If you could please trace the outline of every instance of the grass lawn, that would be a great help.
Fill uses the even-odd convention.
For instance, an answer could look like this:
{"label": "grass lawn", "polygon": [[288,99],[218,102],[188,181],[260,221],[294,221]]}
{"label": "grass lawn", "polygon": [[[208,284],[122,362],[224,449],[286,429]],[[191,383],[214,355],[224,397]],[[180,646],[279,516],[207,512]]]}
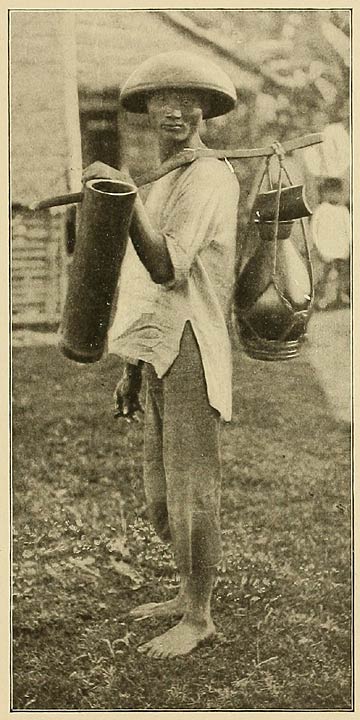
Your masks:
{"label": "grass lawn", "polygon": [[63,359],[55,347],[14,348],[13,367],[13,708],[18,709],[339,709],[351,709],[351,503],[350,436],[332,417],[314,371],[303,357],[290,362],[264,363],[246,358],[236,347],[234,354],[234,420],[223,431],[223,524],[224,558],[214,597],[214,619],[220,633],[186,658],[164,661],[148,659],[136,651],[137,645],[170,626],[166,620],[130,621],[126,612],[138,602],[172,596],[177,582],[170,552],[156,540],[146,520],[141,479],[142,425],[130,426],[112,418],[112,392],[120,373],[119,363],[112,357],[94,366],[80,366]]}

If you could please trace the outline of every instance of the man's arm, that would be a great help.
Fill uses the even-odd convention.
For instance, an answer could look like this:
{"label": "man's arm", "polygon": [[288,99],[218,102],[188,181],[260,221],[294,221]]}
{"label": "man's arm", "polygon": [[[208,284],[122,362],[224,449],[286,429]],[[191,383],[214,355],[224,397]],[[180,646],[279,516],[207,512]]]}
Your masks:
{"label": "man's arm", "polygon": [[[151,223],[141,199],[137,194],[135,202],[130,231],[130,235],[135,249],[141,261],[155,283],[162,284],[166,283],[172,280],[174,275],[172,264],[165,240],[163,236]],[[128,183],[135,184],[128,172],[124,170],[120,171],[101,162],[94,162],[83,171],[82,181],[84,183],[92,179],[101,178],[120,180]]]}
{"label": "man's arm", "polygon": [[174,275],[172,263],[170,257],[165,240],[162,234],[152,226],[140,197],[136,197],[130,230],[130,236],[135,249],[141,261],[149,273],[154,283],[163,284],[172,280]]}

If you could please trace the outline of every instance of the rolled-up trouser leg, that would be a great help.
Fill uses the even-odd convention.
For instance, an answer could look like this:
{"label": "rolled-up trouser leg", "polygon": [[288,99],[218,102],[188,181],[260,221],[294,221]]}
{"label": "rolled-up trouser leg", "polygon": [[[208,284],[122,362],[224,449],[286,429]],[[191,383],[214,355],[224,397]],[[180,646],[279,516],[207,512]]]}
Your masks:
{"label": "rolled-up trouser leg", "polygon": [[218,412],[209,405],[206,384],[200,352],[191,326],[188,322],[185,327],[178,356],[163,380],[163,457],[166,479],[167,509],[175,557],[179,571],[187,575],[207,567],[216,566],[221,560],[220,508],[221,474],[219,440],[220,425]]}

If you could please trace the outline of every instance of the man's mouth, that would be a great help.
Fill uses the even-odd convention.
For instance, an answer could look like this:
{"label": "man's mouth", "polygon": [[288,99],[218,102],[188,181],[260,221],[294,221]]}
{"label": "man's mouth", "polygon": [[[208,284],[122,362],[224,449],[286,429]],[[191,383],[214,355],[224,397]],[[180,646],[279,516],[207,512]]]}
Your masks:
{"label": "man's mouth", "polygon": [[173,130],[180,130],[184,129],[184,125],[182,124],[162,124],[161,128],[172,131]]}

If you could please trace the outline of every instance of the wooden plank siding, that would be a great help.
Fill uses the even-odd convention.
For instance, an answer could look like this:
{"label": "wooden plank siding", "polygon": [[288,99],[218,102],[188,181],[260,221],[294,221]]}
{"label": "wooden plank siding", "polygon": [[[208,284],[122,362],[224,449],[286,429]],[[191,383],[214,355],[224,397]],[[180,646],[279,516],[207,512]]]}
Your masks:
{"label": "wooden plank siding", "polygon": [[36,213],[23,209],[15,212],[12,222],[11,296],[12,300],[12,318],[14,326],[21,324],[57,324],[60,318],[66,290],[67,269],[68,261],[65,250],[64,221],[63,213],[46,211]]}
{"label": "wooden plank siding", "polygon": [[33,202],[52,195],[63,194],[79,188],[81,171],[80,130],[78,124],[76,51],[75,36],[73,29],[74,14],[60,11],[30,11],[14,10],[11,14],[10,32],[11,45],[11,200],[13,204],[11,282],[13,324],[55,324],[59,322],[65,296],[69,262],[65,251],[66,208],[33,213],[28,208]]}

